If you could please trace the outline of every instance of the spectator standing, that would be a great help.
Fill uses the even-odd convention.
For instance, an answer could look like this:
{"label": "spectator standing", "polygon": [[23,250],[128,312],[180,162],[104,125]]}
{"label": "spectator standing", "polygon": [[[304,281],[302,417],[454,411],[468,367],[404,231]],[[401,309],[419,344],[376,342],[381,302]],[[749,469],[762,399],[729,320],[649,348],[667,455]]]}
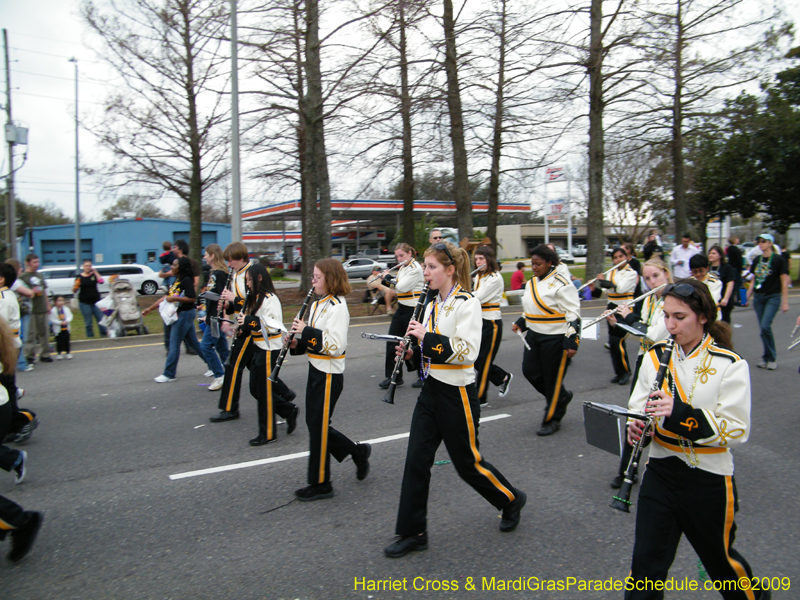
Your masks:
{"label": "spectator standing", "polygon": [[158,275],[164,279],[164,286],[168,289],[174,283],[175,278],[172,272],[172,265],[176,257],[172,250],[172,243],[169,241],[163,241],[162,246],[163,251],[159,257],[159,262],[163,265]]}
{"label": "spectator standing", "polygon": [[691,243],[691,238],[690,234],[686,233],[682,236],[681,244],[673,249],[670,256],[670,262],[673,268],[673,275],[675,279],[691,278],[691,271],[689,267],[689,259],[701,251]]}
{"label": "spectator standing", "polygon": [[520,290],[524,287],[525,283],[524,268],[525,264],[522,262],[518,262],[516,265],[516,271],[512,274],[511,279],[511,290]]}
{"label": "spectator standing", "polygon": [[719,302],[721,317],[724,322],[731,323],[730,317],[734,304],[735,280],[735,271],[733,267],[726,262],[724,253],[722,249],[719,245],[713,245],[708,252],[708,258],[711,272],[716,274],[722,283],[722,296]]}
{"label": "spectator standing", "polygon": [[100,299],[100,293],[97,285],[105,282],[93,266],[92,261],[87,259],[83,262],[82,271],[77,277],[73,286],[73,293],[78,292],[79,307],[85,323],[86,337],[94,337],[92,317],[97,321],[100,336],[104,336],[108,333],[105,326],[100,323],[103,318],[103,312],[95,305]]}
{"label": "spectator standing", "polygon": [[47,289],[46,283],[38,272],[40,260],[36,254],[29,254],[25,260],[26,270],[21,274],[21,279],[33,291],[32,305],[28,331],[23,351],[29,364],[34,365],[38,349],[41,348],[39,356],[41,362],[50,362],[54,360],[50,357],[48,313],[51,307],[46,293]]}
{"label": "spectator standing", "polygon": [[725,252],[727,259],[727,264],[731,267],[734,274],[734,281],[733,296],[732,300],[734,305],[740,304],[740,289],[742,286],[742,272],[744,265],[742,251],[738,246],[740,239],[735,236],[731,236],[728,240],[729,245],[726,247]]}
{"label": "spectator standing", "polygon": [[63,296],[58,295],[54,297],[54,305],[50,312],[50,322],[53,326],[57,349],[56,360],[62,360],[62,352],[65,354],[67,359],[73,359],[70,350],[70,342],[71,322],[73,318],[72,312],[65,304]]}
{"label": "spectator standing", "polygon": [[[14,268],[17,277],[9,287],[16,295],[18,300],[20,313],[20,323],[19,336],[20,342],[24,342],[29,328],[29,324],[31,304],[33,293],[19,277],[22,272],[22,268],[21,264],[18,260],[11,258],[5,262]],[[22,344],[20,344],[18,355],[17,371],[28,371],[33,370],[33,366],[29,364],[25,358],[23,351]]]}
{"label": "spectator standing", "polygon": [[763,233],[757,240],[762,254],[756,257],[749,270],[755,275],[747,293],[747,302],[753,297],[753,305],[758,318],[764,353],[757,367],[772,370],[777,368],[777,355],[773,333],[771,328],[772,322],[779,309],[785,312],[789,310],[788,299],[788,289],[789,277],[787,267],[783,258],[774,248],[774,237],[768,233]]}
{"label": "spectator standing", "polygon": [[655,258],[661,258],[663,255],[663,249],[661,245],[657,230],[653,229],[650,232],[642,251],[645,262],[651,259],[655,254]]}

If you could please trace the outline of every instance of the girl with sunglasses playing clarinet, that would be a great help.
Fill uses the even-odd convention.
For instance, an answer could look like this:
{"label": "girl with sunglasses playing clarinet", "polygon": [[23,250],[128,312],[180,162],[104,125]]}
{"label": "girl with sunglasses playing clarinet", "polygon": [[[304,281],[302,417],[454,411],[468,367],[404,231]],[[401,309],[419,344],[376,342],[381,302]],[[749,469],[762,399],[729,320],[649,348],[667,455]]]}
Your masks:
{"label": "girl with sunglasses playing clarinet", "polygon": [[[396,527],[398,539],[383,550],[388,557],[399,558],[410,552],[427,548],[427,504],[432,465],[438,448],[443,440],[459,476],[503,514],[499,529],[504,532],[513,531],[519,523],[521,510],[526,503],[526,495],[512,486],[497,469],[484,460],[479,450],[478,425],[480,410],[475,383],[474,365],[480,343],[481,304],[469,291],[469,257],[465,251],[449,243],[437,243],[426,250],[424,257],[425,275],[432,289],[439,292],[427,306],[422,322],[411,320],[407,333],[421,342],[403,357],[420,365],[424,383],[413,412]],[[396,352],[402,352],[403,345],[399,345]]]}
{"label": "girl with sunglasses playing clarinet", "polygon": [[473,278],[473,295],[477,297],[481,305],[482,321],[482,331],[480,348],[475,367],[478,379],[477,384],[480,405],[487,404],[488,382],[500,388],[499,396],[503,398],[508,392],[509,385],[513,376],[494,363],[502,339],[502,315],[500,309],[500,302],[504,289],[504,283],[493,249],[488,246],[480,246],[475,251],[475,266],[482,269]]}
{"label": "girl with sunglasses playing clarinet", "polygon": [[276,413],[287,420],[287,434],[291,434],[296,426],[299,408],[291,402],[297,395],[279,379],[274,384],[269,378],[277,360],[278,354],[282,347],[282,338],[280,330],[268,328],[267,319],[282,322],[283,310],[268,272],[262,264],[253,264],[246,273],[246,284],[249,290],[245,304],[237,318],[239,335],[249,336],[253,343],[253,351],[248,367],[250,371],[250,393],[257,400],[258,436],[248,442],[252,446],[261,446],[277,440],[276,427]]}
{"label": "girl with sunglasses playing clarinet", "polygon": [[[666,343],[655,344],[644,358],[639,379],[628,402],[631,412],[647,413],[656,418],[649,459],[639,492],[631,576],[634,582],[650,582],[649,586],[633,585],[626,589],[625,600],[662,599],[663,591],[653,590],[653,581],[665,581],[682,535],[686,535],[715,586],[726,600],[762,600],[770,598],[769,592],[740,585],[741,581],[752,582],[752,572],[747,562],[733,547],[736,529],[734,518],[738,505],[731,448],[745,442],[750,434],[750,380],[748,363],[731,349],[731,330],[727,324],[717,321],[717,307],[706,285],[696,280],[681,279],[665,288],[662,295],[666,327],[675,344],[661,390],[650,392]],[[628,425],[628,442],[632,444],[642,435],[643,421],[631,420]]]}

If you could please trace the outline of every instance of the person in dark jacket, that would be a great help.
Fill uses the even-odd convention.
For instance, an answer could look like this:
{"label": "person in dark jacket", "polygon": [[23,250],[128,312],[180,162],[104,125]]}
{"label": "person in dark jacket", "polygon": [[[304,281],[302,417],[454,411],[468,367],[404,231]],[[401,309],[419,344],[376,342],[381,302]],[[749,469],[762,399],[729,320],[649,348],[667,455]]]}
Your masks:
{"label": "person in dark jacket", "polygon": [[95,305],[100,299],[100,293],[97,285],[105,282],[93,266],[92,261],[87,259],[83,263],[82,267],[83,269],[76,279],[73,285],[73,293],[78,293],[79,307],[85,323],[86,337],[94,337],[92,317],[96,320],[98,325],[100,335],[104,337],[107,333],[106,327],[99,322],[103,319],[103,312]]}

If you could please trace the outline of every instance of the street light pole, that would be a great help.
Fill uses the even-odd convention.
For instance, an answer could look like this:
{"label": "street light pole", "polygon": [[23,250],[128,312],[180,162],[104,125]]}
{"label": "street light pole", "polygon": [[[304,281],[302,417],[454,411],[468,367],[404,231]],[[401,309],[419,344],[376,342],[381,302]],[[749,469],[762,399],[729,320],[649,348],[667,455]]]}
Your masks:
{"label": "street light pole", "polygon": [[232,106],[231,110],[232,144],[232,242],[242,241],[241,207],[239,148],[239,117],[238,94],[238,43],[237,20],[237,0],[231,0],[231,88]]}
{"label": "street light pole", "polygon": [[74,57],[68,60],[74,63],[75,69],[75,259],[76,269],[80,270],[81,266],[81,250],[79,198],[79,131],[78,94],[78,60]]}

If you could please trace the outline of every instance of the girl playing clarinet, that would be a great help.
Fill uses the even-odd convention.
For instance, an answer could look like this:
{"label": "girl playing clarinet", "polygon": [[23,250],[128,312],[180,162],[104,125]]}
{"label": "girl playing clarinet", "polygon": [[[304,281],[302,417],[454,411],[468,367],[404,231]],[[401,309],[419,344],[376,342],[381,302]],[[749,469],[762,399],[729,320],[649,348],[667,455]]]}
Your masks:
{"label": "girl playing clarinet", "polygon": [[[503,514],[499,529],[504,532],[514,531],[520,520],[520,512],[526,501],[526,495],[512,486],[498,470],[484,460],[479,450],[478,425],[480,410],[475,383],[474,365],[480,343],[481,304],[469,291],[469,257],[464,250],[446,242],[435,244],[426,250],[424,264],[426,278],[437,295],[428,305],[422,322],[411,321],[407,333],[420,341],[420,345],[409,350],[405,358],[420,364],[424,383],[413,412],[396,527],[397,540],[383,550],[388,557],[399,558],[410,552],[427,548],[427,505],[431,471],[437,449],[443,440],[459,476]],[[402,352],[403,345],[396,350]]]}
{"label": "girl playing clarinet", "polygon": [[[732,350],[730,326],[717,321],[717,307],[706,285],[696,280],[681,279],[665,288],[663,293],[666,327],[676,343],[663,384],[657,392],[650,392],[664,347],[661,343],[654,345],[644,358],[639,379],[629,400],[629,410],[639,413],[645,412],[657,418],[649,458],[638,498],[635,538],[631,570],[633,582],[649,581],[650,586],[634,586],[625,593],[626,600],[661,599],[664,592],[653,590],[653,581],[665,581],[682,535],[686,535],[710,577],[725,600],[763,600],[771,597],[768,591],[754,591],[740,582],[749,583],[752,577],[750,566],[733,547],[736,529],[734,518],[738,505],[731,448],[745,442],[750,434],[750,381],[748,363]],[[642,434],[643,421],[631,420],[628,429],[628,440],[632,445]]]}
{"label": "girl playing clarinet", "polygon": [[322,298],[312,304],[308,311],[308,322],[295,318],[291,331],[296,335],[290,346],[292,354],[309,354],[309,372],[306,391],[306,423],[309,431],[310,445],[308,468],[308,486],[296,491],[295,495],[301,501],[310,501],[332,497],[334,493],[330,479],[330,454],[339,462],[351,455],[356,466],[356,478],[362,481],[369,473],[370,444],[355,443],[330,425],[331,417],[343,387],[343,375],[345,368],[345,354],[350,317],[345,298],[351,290],[346,273],[340,261],[328,258],[315,263],[312,282],[315,293]]}
{"label": "girl playing clarinet", "polygon": [[269,328],[266,324],[268,318],[282,323],[282,307],[269,274],[265,267],[260,264],[253,264],[246,274],[246,283],[250,291],[245,305],[237,318],[240,335],[251,336],[254,346],[249,365],[250,373],[250,393],[257,401],[258,425],[258,436],[248,442],[252,446],[259,446],[276,441],[276,413],[287,420],[287,434],[291,434],[296,426],[299,408],[290,401],[297,395],[279,379],[274,384],[269,378],[277,360],[278,354],[282,346],[282,337],[279,330]]}

